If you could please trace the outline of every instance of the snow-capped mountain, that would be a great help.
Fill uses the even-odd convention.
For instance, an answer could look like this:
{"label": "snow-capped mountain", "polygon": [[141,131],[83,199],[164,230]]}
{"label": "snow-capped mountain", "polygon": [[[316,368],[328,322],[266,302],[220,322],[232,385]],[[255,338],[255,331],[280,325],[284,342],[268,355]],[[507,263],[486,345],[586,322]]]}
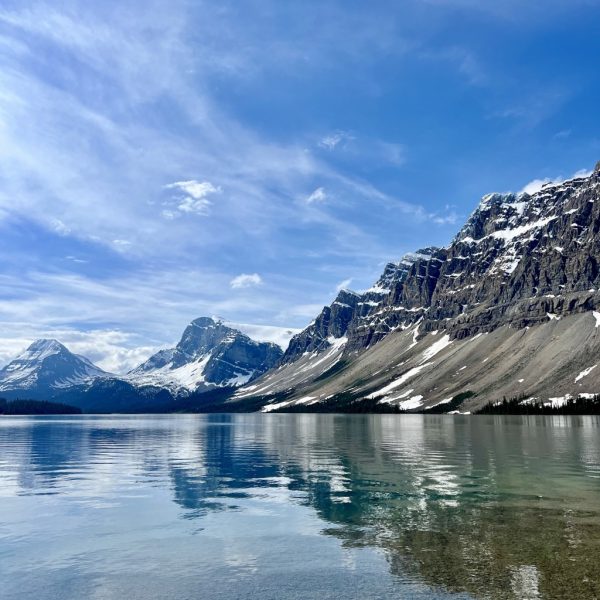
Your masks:
{"label": "snow-capped mountain", "polygon": [[220,320],[206,317],[202,317],[191,322],[185,330],[180,341],[175,348],[161,350],[127,375],[126,380],[135,385],[148,385],[165,388],[175,391],[196,391],[215,387],[240,386],[261,375],[276,364],[283,354],[280,347],[272,343],[258,342],[237,330],[227,326]]}
{"label": "snow-capped mountain", "polygon": [[39,340],[0,371],[0,396],[59,400],[84,409],[88,412],[158,410],[168,410],[169,404],[178,398],[207,391],[240,386],[263,374],[281,359],[283,352],[276,344],[256,341],[217,319],[200,318],[191,322],[185,330],[179,343],[173,348],[161,350],[126,375],[120,376],[105,372],[83,357],[74,354],[56,340]]}
{"label": "snow-capped mountain", "polygon": [[465,398],[459,409],[464,412],[507,396],[561,403],[570,395],[600,393],[600,296],[600,162],[592,174],[546,185],[537,194],[491,194],[484,197],[450,245],[444,248],[427,248],[408,255],[397,263],[390,263],[373,287],[362,293],[343,291],[306,329],[291,340],[280,367],[237,391],[236,397],[241,403],[262,397],[267,409],[348,408],[352,403],[390,404],[413,411],[456,406],[455,396]]}
{"label": "snow-capped mountain", "polygon": [[4,396],[18,396],[46,399],[52,397],[62,390],[75,385],[80,385],[99,377],[109,377],[107,373],[82,356],[77,355],[69,351],[64,345],[53,339],[39,339],[34,342],[20,355],[0,370],[0,393]]}

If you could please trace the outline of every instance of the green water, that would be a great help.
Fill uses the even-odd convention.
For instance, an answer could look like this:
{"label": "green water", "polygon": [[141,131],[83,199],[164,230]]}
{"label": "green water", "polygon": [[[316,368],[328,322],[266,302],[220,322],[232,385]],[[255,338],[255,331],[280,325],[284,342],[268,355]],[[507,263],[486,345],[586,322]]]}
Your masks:
{"label": "green water", "polygon": [[548,417],[381,415],[250,415],[0,418],[0,599],[179,599],[470,598],[600,598],[600,419],[596,417]]}

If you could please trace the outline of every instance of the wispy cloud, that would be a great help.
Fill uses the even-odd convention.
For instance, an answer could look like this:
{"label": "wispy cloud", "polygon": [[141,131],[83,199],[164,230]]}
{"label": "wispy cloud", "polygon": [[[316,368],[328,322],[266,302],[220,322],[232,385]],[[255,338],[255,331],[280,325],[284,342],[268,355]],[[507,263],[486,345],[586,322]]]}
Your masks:
{"label": "wispy cloud", "polygon": [[530,195],[534,194],[541,190],[543,186],[554,181],[548,177],[543,179],[535,179],[526,184],[520,191],[520,193],[526,193]]}
{"label": "wispy cloud", "polygon": [[345,143],[355,139],[353,135],[348,132],[344,131],[337,131],[327,135],[320,139],[318,143],[319,146],[328,150],[332,151],[341,145],[344,145]]}
{"label": "wispy cloud", "polygon": [[344,289],[348,289],[350,286],[353,280],[353,278],[347,278],[339,283],[336,287],[336,291],[338,292]]}
{"label": "wispy cloud", "polygon": [[557,183],[570,179],[584,177],[588,177],[592,174],[592,170],[586,169],[580,169],[571,176],[566,178],[562,176],[551,178],[548,177],[540,179],[535,179],[526,184],[520,191],[519,193],[526,193],[530,195],[534,194],[540,191],[545,185]]}
{"label": "wispy cloud", "polygon": [[283,309],[278,315],[279,318],[283,320],[302,319],[304,326],[311,320],[317,316],[324,306],[324,303],[321,304],[315,303],[309,304],[291,304]]}
{"label": "wispy cloud", "polygon": [[318,187],[312,192],[307,196],[305,200],[307,204],[319,203],[325,201],[328,197],[327,193],[323,187]]}
{"label": "wispy cloud", "polygon": [[566,139],[570,137],[572,133],[572,129],[564,129],[555,133],[553,137],[555,139]]}
{"label": "wispy cloud", "polygon": [[381,139],[373,139],[368,136],[356,134],[344,131],[337,131],[318,139],[317,147],[322,148],[331,153],[335,151],[346,158],[374,165],[382,166],[389,164],[396,166],[401,166],[406,162],[407,150],[404,144]]}
{"label": "wispy cloud", "polygon": [[432,214],[431,219],[436,225],[457,225],[460,221],[460,216],[452,211],[448,213],[443,215],[437,214]]}
{"label": "wispy cloud", "polygon": [[302,329],[261,325],[230,322],[226,322],[226,325],[238,329],[253,339],[259,341],[271,342],[278,345],[285,351],[292,337],[301,331]]}
{"label": "wispy cloud", "polygon": [[[230,284],[222,274],[184,268],[172,269],[168,272],[155,272],[150,269],[142,273],[98,280],[68,272],[23,271],[13,274],[0,274],[0,365],[12,358],[36,338],[51,337],[63,341],[71,349],[89,357],[106,370],[123,372],[140,363],[158,348],[171,347],[177,342],[185,326],[195,317],[215,314],[226,315],[232,323],[244,323],[244,330],[260,332],[264,335],[269,331],[280,341],[284,338],[290,322],[304,323],[306,317],[295,313],[281,314],[282,310],[295,304],[298,282],[283,280],[277,285],[270,284],[254,285],[256,278],[251,274],[244,294],[223,294]],[[329,291],[323,290],[323,298],[328,299]]]}
{"label": "wispy cloud", "polygon": [[463,46],[457,45],[442,48],[421,50],[418,55],[423,60],[429,62],[441,62],[454,67],[454,71],[470,84],[476,86],[482,86],[490,83],[489,76],[486,68],[482,63],[479,57],[471,50]]}
{"label": "wispy cloud", "polygon": [[560,110],[573,94],[575,90],[560,85],[537,82],[532,89],[522,89],[521,97],[514,103],[493,113],[493,117],[513,121],[518,129],[530,130],[535,128],[545,121],[549,119]]}

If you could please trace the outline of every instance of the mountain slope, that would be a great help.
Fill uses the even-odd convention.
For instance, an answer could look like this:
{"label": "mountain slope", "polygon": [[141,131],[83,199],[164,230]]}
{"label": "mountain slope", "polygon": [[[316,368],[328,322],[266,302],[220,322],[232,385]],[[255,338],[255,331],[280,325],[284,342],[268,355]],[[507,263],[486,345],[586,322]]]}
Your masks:
{"label": "mountain slope", "polygon": [[[423,410],[468,390],[476,394],[462,404],[461,410],[473,409],[507,394],[546,399],[600,391],[600,372],[596,373],[594,357],[600,349],[594,311],[600,303],[600,163],[590,176],[547,185],[535,194],[494,194],[486,195],[448,248],[427,248],[388,265],[378,283],[364,293],[343,292],[309,327],[292,339],[281,367],[238,391],[237,401],[258,397],[280,409],[325,404],[335,410],[345,403],[366,400],[397,405],[404,409]],[[541,369],[544,377],[532,376],[531,369]],[[496,351],[510,344],[508,353]]]}
{"label": "mountain slope", "polygon": [[0,392],[7,397],[49,398],[66,388],[88,382],[96,378],[108,377],[110,375],[96,366],[84,357],[72,353],[63,345],[54,339],[39,339],[34,342],[20,355],[0,370]]}

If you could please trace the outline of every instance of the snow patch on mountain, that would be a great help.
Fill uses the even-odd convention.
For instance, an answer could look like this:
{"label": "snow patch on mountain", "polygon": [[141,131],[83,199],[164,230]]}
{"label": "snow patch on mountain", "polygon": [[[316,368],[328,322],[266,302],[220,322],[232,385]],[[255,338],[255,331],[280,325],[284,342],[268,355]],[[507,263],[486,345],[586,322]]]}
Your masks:
{"label": "snow patch on mountain", "polygon": [[367,399],[376,399],[387,395],[391,391],[393,391],[418,374],[424,369],[433,363],[426,363],[412,368],[397,379],[388,384],[379,390],[368,395]]}
{"label": "snow patch on mountain", "polygon": [[588,375],[595,369],[597,365],[594,365],[580,372],[576,377],[574,381],[576,383]]}

